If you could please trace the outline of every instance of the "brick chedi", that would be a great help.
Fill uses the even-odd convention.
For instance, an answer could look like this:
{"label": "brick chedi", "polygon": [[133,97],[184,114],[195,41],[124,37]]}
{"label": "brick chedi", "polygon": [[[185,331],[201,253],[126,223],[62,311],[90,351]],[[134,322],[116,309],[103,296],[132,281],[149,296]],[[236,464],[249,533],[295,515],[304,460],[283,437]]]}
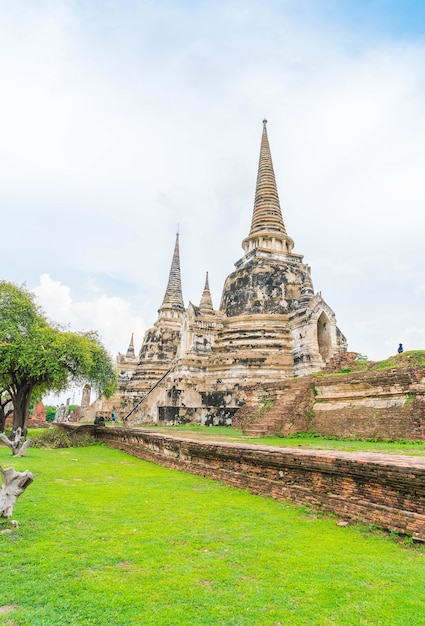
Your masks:
{"label": "brick chedi", "polygon": [[111,419],[112,412],[118,413],[123,410],[124,406],[123,397],[128,385],[138,366],[139,358],[135,353],[134,342],[134,338],[132,333],[128,348],[125,354],[118,353],[116,360],[118,379],[118,390],[112,397],[108,398],[101,396],[95,400],[91,405],[90,401],[91,387],[86,384],[83,390],[81,405],[81,417],[85,420],[93,420],[97,417],[102,417],[105,419]]}
{"label": "brick chedi", "polygon": [[346,340],[337,327],[334,312],[314,290],[309,266],[303,262],[303,256],[293,252],[294,242],[287,234],[281,210],[267,133],[267,125],[264,119],[254,204],[250,232],[242,243],[244,254],[225,281],[219,310],[214,310],[207,277],[199,306],[190,303],[185,310],[182,294],[179,255],[179,242],[177,237],[166,293],[155,325],[145,335],[137,366],[123,393],[122,417],[127,417],[129,423],[198,421],[204,423],[230,423],[233,414],[246,400],[248,388],[256,384],[277,383],[288,377],[305,375],[320,370],[335,354],[346,350]]}
{"label": "brick chedi", "polygon": [[260,377],[262,382],[275,380],[282,376],[304,375],[320,369],[337,352],[346,348],[345,340],[337,328],[334,314],[319,295],[314,294],[309,265],[303,264],[303,256],[293,253],[294,242],[287,234],[282,215],[267,134],[266,121],[264,121],[253,214],[250,233],[242,243],[245,254],[236,264],[236,269],[225,281],[220,309],[225,315],[224,331],[217,349],[234,355],[235,360],[241,347],[250,351],[246,375]]}
{"label": "brick chedi", "polygon": [[139,356],[139,363],[127,387],[126,394],[128,402],[129,396],[134,396],[136,403],[140,397],[140,392],[146,393],[168,372],[177,352],[181,339],[181,327],[183,315],[185,310],[182,292],[179,245],[179,236],[177,233],[168,282],[162,304],[158,311],[158,317],[153,327],[146,332]]}
{"label": "brick chedi", "polygon": [[139,355],[135,354],[133,334],[126,354],[118,353],[117,362],[119,387],[116,393],[109,399],[98,398],[84,414],[85,419],[103,416],[108,420],[112,411],[116,412],[119,418],[123,418],[140,400],[169,370],[180,343],[181,337],[181,324],[184,311],[184,305],[181,284],[181,278],[179,244],[179,237],[177,233],[168,281],[162,304],[158,311],[158,317],[153,327],[146,331],[143,343]]}

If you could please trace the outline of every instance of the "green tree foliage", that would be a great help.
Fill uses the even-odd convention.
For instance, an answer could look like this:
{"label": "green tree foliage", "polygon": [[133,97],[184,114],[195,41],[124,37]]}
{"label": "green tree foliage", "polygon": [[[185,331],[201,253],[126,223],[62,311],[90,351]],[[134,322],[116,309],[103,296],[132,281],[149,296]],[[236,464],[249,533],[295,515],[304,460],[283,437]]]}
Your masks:
{"label": "green tree foliage", "polygon": [[50,405],[46,405],[45,407],[46,411],[46,421],[53,422],[55,418],[56,412],[56,407]]}
{"label": "green tree foliage", "polygon": [[62,329],[57,325],[49,321],[40,307],[35,303],[33,295],[24,288],[5,281],[0,281],[0,390],[10,395],[14,410],[13,429],[20,427],[26,433],[26,423],[31,397],[35,394],[39,396],[49,391],[57,392],[64,390],[72,384],[90,383],[99,393],[107,397],[111,396],[116,388],[116,372],[112,360],[95,332],[75,333]]}

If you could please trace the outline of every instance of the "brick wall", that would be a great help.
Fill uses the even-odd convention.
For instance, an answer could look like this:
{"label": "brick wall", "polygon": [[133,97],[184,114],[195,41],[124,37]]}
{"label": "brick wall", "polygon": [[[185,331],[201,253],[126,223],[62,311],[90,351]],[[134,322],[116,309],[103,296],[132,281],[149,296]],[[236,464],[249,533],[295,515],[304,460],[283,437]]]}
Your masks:
{"label": "brick wall", "polygon": [[[320,435],[357,438],[371,438],[395,440],[402,439],[416,440],[425,439],[425,367],[406,367],[390,370],[372,371],[330,376],[316,375],[284,380],[278,385],[259,385],[246,390],[247,402],[234,416],[234,424],[242,428],[245,432],[255,436],[273,435],[285,436],[299,432],[314,431]],[[271,406],[261,411],[261,400],[269,397]]]}
{"label": "brick wall", "polygon": [[146,430],[115,427],[117,428],[97,428],[95,432],[105,444],[122,450],[139,458],[166,466],[223,481],[235,487],[246,489],[254,493],[302,504],[309,504],[348,520],[361,521],[375,525],[380,528],[410,535],[419,540],[425,540],[425,458],[407,457],[362,453],[352,453],[276,448],[239,444],[197,441],[177,438]]}
{"label": "brick wall", "polygon": [[354,438],[401,439],[425,439],[425,367],[408,367],[399,369],[354,373],[341,376],[317,377],[314,382],[316,396],[307,430],[312,430],[326,436],[350,436]]}

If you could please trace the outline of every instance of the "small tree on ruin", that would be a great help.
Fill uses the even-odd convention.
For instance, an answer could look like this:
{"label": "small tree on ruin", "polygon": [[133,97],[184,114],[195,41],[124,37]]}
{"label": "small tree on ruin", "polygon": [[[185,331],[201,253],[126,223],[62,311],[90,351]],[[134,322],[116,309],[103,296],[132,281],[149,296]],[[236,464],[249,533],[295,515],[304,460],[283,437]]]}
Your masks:
{"label": "small tree on ruin", "polygon": [[116,389],[116,371],[112,360],[95,332],[75,333],[65,330],[48,320],[44,312],[34,301],[34,295],[24,288],[5,281],[0,281],[0,389],[9,395],[13,405],[13,430],[15,434],[20,427],[22,435],[26,437],[28,409],[33,394],[41,395],[50,391],[57,392],[67,389],[72,383],[79,384],[90,383],[98,392],[106,397],[110,397]]}

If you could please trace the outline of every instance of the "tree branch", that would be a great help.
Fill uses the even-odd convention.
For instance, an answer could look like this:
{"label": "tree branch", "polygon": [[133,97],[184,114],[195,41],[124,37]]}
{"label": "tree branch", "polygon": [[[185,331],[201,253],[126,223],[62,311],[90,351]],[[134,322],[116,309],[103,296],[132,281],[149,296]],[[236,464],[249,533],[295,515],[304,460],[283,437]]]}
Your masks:
{"label": "tree branch", "polygon": [[20,457],[24,456],[25,453],[30,444],[31,440],[29,439],[25,440],[25,437],[22,437],[22,430],[19,426],[15,433],[14,439],[9,439],[5,433],[0,433],[0,441],[3,441],[9,448],[12,452],[12,456]]}

